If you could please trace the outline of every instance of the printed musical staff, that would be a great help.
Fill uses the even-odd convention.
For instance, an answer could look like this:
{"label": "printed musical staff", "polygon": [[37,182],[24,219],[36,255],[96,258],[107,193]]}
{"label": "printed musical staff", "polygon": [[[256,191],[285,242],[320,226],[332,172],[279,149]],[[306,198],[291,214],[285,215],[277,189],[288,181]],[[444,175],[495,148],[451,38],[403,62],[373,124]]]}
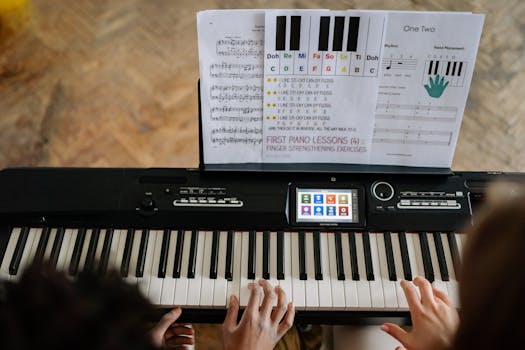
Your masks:
{"label": "printed musical staff", "polygon": [[264,54],[264,40],[240,39],[230,39],[228,40],[218,40],[216,43],[216,54],[219,56],[228,56],[238,58],[247,57],[258,58],[262,58]]}
{"label": "printed musical staff", "polygon": [[417,59],[409,58],[383,58],[381,68],[382,66],[383,71],[406,70],[416,70],[417,66]]}
{"label": "printed musical staff", "polygon": [[231,79],[244,79],[263,78],[263,64],[249,64],[233,63],[221,62],[221,63],[210,64],[210,77],[214,78]]}
{"label": "printed musical staff", "polygon": [[375,128],[372,140],[375,143],[401,144],[443,146],[449,146],[452,140],[453,132],[449,131],[414,129],[392,128]]}

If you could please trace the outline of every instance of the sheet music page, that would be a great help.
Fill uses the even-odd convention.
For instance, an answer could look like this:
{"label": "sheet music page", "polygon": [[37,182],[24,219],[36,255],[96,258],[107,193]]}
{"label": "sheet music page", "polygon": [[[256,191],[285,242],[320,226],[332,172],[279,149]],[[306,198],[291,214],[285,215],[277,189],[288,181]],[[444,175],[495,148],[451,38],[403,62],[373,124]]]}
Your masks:
{"label": "sheet music page", "polygon": [[417,12],[389,12],[381,68],[381,81],[377,101],[371,158],[370,164],[436,167],[447,167],[451,166],[472,77],[484,16],[472,14]]}
{"label": "sheet music page", "polygon": [[379,85],[379,69],[386,14],[357,11],[331,11],[267,10],[265,24],[264,96],[263,111],[263,162],[276,163],[368,163],[376,98]]}
{"label": "sheet music page", "polygon": [[203,144],[204,150],[204,163],[209,164],[261,162],[262,140],[262,94],[264,35],[264,10],[210,10],[197,13],[201,100]]}

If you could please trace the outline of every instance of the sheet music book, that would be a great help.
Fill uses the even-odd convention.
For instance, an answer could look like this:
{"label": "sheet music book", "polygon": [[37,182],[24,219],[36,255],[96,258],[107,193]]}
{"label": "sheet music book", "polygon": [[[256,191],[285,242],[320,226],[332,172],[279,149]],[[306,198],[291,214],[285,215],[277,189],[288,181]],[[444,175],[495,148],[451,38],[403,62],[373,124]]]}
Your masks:
{"label": "sheet music book", "polygon": [[472,77],[484,16],[470,13],[437,12],[294,10],[210,10],[197,13],[200,74],[203,162],[207,164],[352,164],[450,168]]}

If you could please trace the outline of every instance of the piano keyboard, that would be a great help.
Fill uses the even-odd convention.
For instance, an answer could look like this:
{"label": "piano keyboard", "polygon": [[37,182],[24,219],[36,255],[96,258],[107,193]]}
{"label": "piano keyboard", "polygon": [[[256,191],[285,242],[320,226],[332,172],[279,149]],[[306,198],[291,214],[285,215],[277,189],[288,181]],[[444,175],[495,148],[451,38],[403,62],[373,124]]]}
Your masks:
{"label": "piano keyboard", "polygon": [[0,268],[0,279],[16,281],[30,264],[47,260],[59,270],[74,278],[80,273],[89,271],[104,274],[111,270],[116,270],[126,282],[136,285],[142,294],[154,305],[161,307],[179,306],[204,309],[227,308],[230,294],[239,296],[241,307],[246,306],[249,298],[248,283],[264,278],[274,285],[280,285],[299,310],[407,311],[408,306],[400,285],[401,279],[411,280],[417,275],[425,276],[438,289],[446,293],[459,308],[457,285],[455,274],[466,235],[452,232],[358,232],[338,231],[334,232],[310,231],[222,231],[85,228],[16,227],[11,230]]}

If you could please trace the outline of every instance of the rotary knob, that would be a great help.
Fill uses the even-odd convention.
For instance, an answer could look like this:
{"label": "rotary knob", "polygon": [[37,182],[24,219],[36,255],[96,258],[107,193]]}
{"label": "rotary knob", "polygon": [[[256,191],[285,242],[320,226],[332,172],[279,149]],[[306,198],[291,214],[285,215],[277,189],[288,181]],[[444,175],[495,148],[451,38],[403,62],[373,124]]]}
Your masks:
{"label": "rotary knob", "polygon": [[394,190],[392,186],[388,183],[383,181],[376,181],[372,186],[372,193],[375,198],[381,201],[388,201],[393,198],[394,194]]}
{"label": "rotary knob", "polygon": [[155,206],[155,203],[152,197],[147,196],[143,198],[140,205],[142,210],[153,210]]}

